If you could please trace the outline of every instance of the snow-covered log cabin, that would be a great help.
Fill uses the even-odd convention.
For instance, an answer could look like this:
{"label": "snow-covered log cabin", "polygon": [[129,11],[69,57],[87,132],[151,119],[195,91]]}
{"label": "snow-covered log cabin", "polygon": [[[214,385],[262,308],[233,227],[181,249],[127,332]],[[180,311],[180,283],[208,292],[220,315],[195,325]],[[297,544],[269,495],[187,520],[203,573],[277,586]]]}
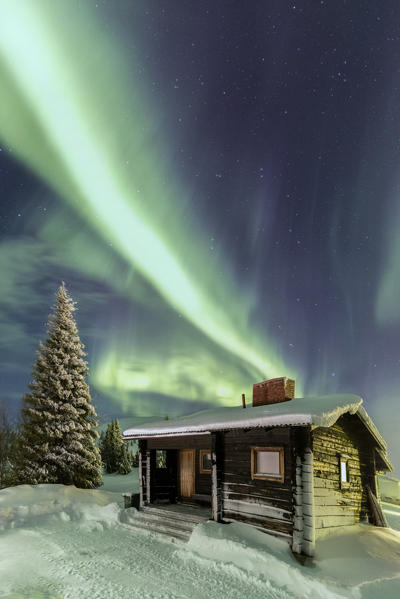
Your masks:
{"label": "snow-covered log cabin", "polygon": [[124,432],[124,440],[139,440],[140,507],[163,503],[197,503],[209,507],[209,517],[219,522],[236,520],[251,524],[265,531],[288,539],[294,552],[310,556],[314,555],[316,539],[327,531],[353,525],[361,521],[383,525],[376,474],[393,470],[387,456],[387,445],[363,407],[361,397],[350,394],[337,394],[314,397],[294,398],[294,380],[285,377],[254,384],[252,406],[243,405],[238,407],[223,407],[203,411],[176,419],[129,429]]}

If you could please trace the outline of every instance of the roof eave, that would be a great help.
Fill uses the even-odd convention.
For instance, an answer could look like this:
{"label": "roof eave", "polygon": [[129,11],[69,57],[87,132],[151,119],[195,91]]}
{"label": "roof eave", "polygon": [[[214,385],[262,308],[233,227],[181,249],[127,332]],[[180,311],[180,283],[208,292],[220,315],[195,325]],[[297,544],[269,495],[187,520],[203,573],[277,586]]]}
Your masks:
{"label": "roof eave", "polygon": [[384,451],[378,448],[375,448],[375,451],[378,457],[381,461],[384,467],[382,469],[378,463],[376,467],[377,471],[382,472],[388,472],[386,471],[394,472],[394,468],[387,455]]}
{"label": "roof eave", "polygon": [[296,426],[303,427],[312,425],[311,418],[306,416],[303,420],[281,423],[277,423],[272,421],[269,423],[266,421],[262,423],[256,422],[252,424],[248,422],[244,423],[238,422],[232,422],[225,424],[209,425],[202,430],[196,429],[188,429],[183,431],[175,430],[170,431],[162,430],[157,430],[153,432],[145,431],[142,433],[123,433],[124,440],[133,440],[155,438],[163,437],[205,435],[215,432],[234,430],[240,430],[258,428],[273,428],[292,427]]}
{"label": "roof eave", "polygon": [[387,445],[379,431],[366,411],[361,405],[357,412],[357,414],[367,429],[373,437],[377,443],[380,448],[386,453],[387,451]]}
{"label": "roof eave", "polygon": [[167,432],[156,432],[151,434],[147,433],[127,435],[123,434],[123,440],[136,440],[153,438],[168,437],[201,436],[210,435],[212,431],[202,431],[190,432],[186,431],[182,432],[177,431]]}

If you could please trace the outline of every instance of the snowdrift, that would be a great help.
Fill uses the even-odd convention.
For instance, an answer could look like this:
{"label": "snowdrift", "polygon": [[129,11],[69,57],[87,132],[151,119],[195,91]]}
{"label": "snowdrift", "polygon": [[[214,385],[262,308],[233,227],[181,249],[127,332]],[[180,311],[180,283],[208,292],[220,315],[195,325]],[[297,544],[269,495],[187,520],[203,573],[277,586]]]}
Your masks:
{"label": "snowdrift", "polygon": [[13,528],[38,526],[47,522],[74,522],[79,523],[81,528],[89,530],[101,530],[115,526],[122,520],[129,521],[128,514],[135,510],[122,510],[115,493],[106,491],[79,489],[73,486],[67,486],[55,484],[43,484],[41,485],[22,485],[21,486],[0,490],[0,531]]}
{"label": "snowdrift", "polygon": [[[229,526],[219,525],[209,522],[195,528],[187,547],[191,551],[208,560],[218,560],[251,573],[256,577],[275,582],[292,597],[329,598],[346,597],[363,598],[367,597],[398,598],[400,591],[400,532],[388,528],[384,529],[364,524],[356,526],[351,532],[343,532],[332,535],[318,542],[317,558],[313,561],[307,559],[304,566],[299,565],[290,551],[285,541],[272,537],[244,524],[232,522]],[[185,559],[185,550],[181,550],[181,558]]]}
{"label": "snowdrift", "polygon": [[[209,522],[196,526],[188,543],[179,547],[162,538],[132,527],[136,511],[132,508],[125,510],[121,507],[121,494],[105,490],[83,490],[61,485],[25,485],[0,491],[0,598],[21,597],[40,599],[111,599],[123,597],[157,599],[240,599],[341,599],[397,599],[400,595],[400,532],[389,529],[380,529],[367,525],[359,525],[351,531],[330,536],[318,543],[316,560],[301,565],[291,553],[288,544],[241,523],[223,524]],[[389,505],[393,524],[400,524],[400,509]],[[125,484],[114,479],[108,481],[113,489]]]}

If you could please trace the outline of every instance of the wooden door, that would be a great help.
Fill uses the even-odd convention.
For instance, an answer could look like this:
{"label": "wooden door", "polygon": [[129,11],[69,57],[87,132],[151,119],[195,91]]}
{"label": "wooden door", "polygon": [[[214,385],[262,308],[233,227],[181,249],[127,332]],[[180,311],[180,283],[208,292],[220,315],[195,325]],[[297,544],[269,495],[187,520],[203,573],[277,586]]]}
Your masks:
{"label": "wooden door", "polygon": [[179,453],[180,477],[180,495],[183,497],[190,497],[194,494],[195,490],[195,450],[190,449],[188,450],[181,450]]}

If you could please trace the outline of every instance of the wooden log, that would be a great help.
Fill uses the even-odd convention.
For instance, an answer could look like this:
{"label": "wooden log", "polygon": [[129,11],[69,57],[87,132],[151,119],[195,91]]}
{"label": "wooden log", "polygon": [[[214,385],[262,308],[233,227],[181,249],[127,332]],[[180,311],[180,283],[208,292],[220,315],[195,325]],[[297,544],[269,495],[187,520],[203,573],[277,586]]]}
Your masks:
{"label": "wooden log", "polygon": [[222,494],[223,501],[230,500],[245,501],[249,501],[273,506],[273,507],[287,510],[288,511],[292,511],[292,503],[288,501],[272,498],[267,498],[263,496],[239,494],[223,491]]}
{"label": "wooden log", "polygon": [[[308,556],[313,557],[315,553],[315,526],[313,509],[314,511],[314,489],[313,485],[314,481],[314,477],[307,477],[303,482],[303,524],[304,528],[303,533],[303,552]],[[313,474],[313,454],[311,448],[307,447],[304,453],[304,456],[302,464],[302,474],[311,472]],[[306,510],[309,513],[305,513]]]}
{"label": "wooden log", "polygon": [[307,540],[305,537],[302,542],[302,551],[305,555],[312,556],[315,554],[315,542],[313,541]]}
{"label": "wooden log", "polygon": [[293,528],[293,524],[291,521],[287,521],[275,519],[269,519],[264,517],[260,518],[252,514],[245,514],[241,512],[223,510],[223,519],[231,519],[239,521],[250,524],[254,526],[261,527],[272,532],[277,531],[282,532],[289,535],[292,535]]}
{"label": "wooden log", "polygon": [[138,445],[139,461],[138,467],[139,479],[139,507],[142,508],[144,504],[143,491],[143,459],[144,443],[143,441],[139,441]]}
{"label": "wooden log", "polygon": [[244,501],[224,500],[224,510],[231,512],[238,512],[246,514],[249,514],[261,517],[274,518],[281,520],[292,520],[292,512],[290,511],[274,507],[270,505],[266,504],[249,501]]}
{"label": "wooden log", "polygon": [[315,530],[316,538],[317,540],[324,537],[328,534],[332,532],[343,531],[351,531],[354,525],[353,523],[350,524],[331,527],[319,528]]}
{"label": "wooden log", "polygon": [[[314,552],[315,550],[315,530],[314,526],[310,526],[304,523],[303,524],[303,541],[308,541],[308,543],[313,543],[314,547]],[[306,546],[310,547],[308,544]]]}
{"label": "wooden log", "polygon": [[376,526],[383,527],[387,527],[388,525],[380,504],[371,489],[369,485],[367,487],[367,491],[370,504],[371,511],[373,516],[373,522]]}
{"label": "wooden log", "polygon": [[250,495],[257,495],[274,498],[278,498],[284,500],[291,501],[292,490],[291,485],[286,485],[285,483],[269,485],[269,481],[262,481],[245,479],[245,482],[239,482],[235,475],[229,475],[221,482],[225,491],[233,492]]}
{"label": "wooden log", "polygon": [[303,515],[312,517],[314,512],[314,506],[311,504],[309,504],[303,503],[302,507]]}
{"label": "wooden log", "polygon": [[186,448],[195,449],[211,449],[211,434],[203,434],[201,435],[187,435],[176,437],[169,436],[165,437],[152,438],[147,440],[149,450],[150,449],[188,449]]}
{"label": "wooden log", "polygon": [[315,496],[314,499],[315,510],[320,506],[327,506],[332,505],[347,506],[352,507],[362,505],[359,497],[346,497],[338,493],[330,494],[326,496]]}
{"label": "wooden log", "polygon": [[352,508],[348,506],[334,506],[319,506],[315,507],[315,516],[331,516],[346,517],[348,516],[357,519],[356,516],[359,516],[360,512],[360,508]]}
{"label": "wooden log", "polygon": [[303,491],[302,462],[300,456],[297,456],[296,461],[296,483],[294,497],[294,511],[293,526],[292,551],[299,554],[302,552],[303,532]]}
{"label": "wooden log", "polygon": [[303,517],[299,517],[295,516],[293,520],[293,532],[294,534],[296,530],[297,541],[300,545],[301,547],[302,534],[299,533],[302,533],[304,527],[303,522]]}
{"label": "wooden log", "polygon": [[146,458],[146,504],[150,504],[151,500],[151,484],[150,486],[151,478],[151,461],[150,463],[151,457],[150,450],[146,450],[145,454]]}
{"label": "wooden log", "polygon": [[224,455],[223,454],[223,433],[219,432],[217,433],[213,433],[211,437],[211,458],[212,464],[211,487],[211,494],[212,516],[215,521],[220,522],[222,518],[223,503],[221,474]]}
{"label": "wooden log", "polygon": [[310,491],[310,486],[303,485],[303,504],[306,504],[313,505],[313,493],[311,489]]}
{"label": "wooden log", "polygon": [[337,516],[338,515],[326,516],[315,516],[315,528],[323,528],[336,527],[348,525],[357,523],[357,520],[355,516],[350,514],[343,515]]}

